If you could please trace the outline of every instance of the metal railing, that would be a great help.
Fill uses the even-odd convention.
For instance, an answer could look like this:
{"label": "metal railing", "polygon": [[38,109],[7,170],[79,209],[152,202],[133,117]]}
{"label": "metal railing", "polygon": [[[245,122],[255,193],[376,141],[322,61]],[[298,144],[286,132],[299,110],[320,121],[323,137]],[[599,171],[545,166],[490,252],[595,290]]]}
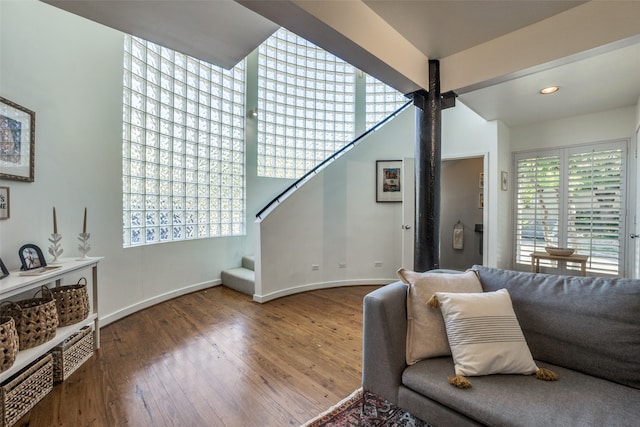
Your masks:
{"label": "metal railing", "polygon": [[366,137],[377,130],[385,124],[394,118],[410,106],[414,101],[409,101],[371,128],[337,151],[317,165],[284,190],[268,203],[256,214],[256,218],[261,219],[263,214],[271,209],[275,205],[279,204],[283,199],[302,185],[309,179],[345,153],[353,148]]}

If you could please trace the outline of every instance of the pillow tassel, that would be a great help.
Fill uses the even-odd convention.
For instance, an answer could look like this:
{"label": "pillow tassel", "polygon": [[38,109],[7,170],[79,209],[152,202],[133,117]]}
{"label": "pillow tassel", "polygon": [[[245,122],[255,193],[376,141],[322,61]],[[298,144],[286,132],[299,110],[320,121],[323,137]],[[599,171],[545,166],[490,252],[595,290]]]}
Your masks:
{"label": "pillow tassel", "polygon": [[465,377],[461,375],[456,375],[456,376],[448,378],[450,384],[460,389],[467,389],[472,387],[472,385],[470,381]]}
{"label": "pillow tassel", "polygon": [[427,305],[432,308],[434,309],[438,309],[440,306],[439,302],[436,295],[435,294],[427,301]]}
{"label": "pillow tassel", "polygon": [[536,378],[541,380],[548,381],[555,381],[559,378],[557,374],[551,370],[544,368],[538,368],[538,369],[536,373]]}

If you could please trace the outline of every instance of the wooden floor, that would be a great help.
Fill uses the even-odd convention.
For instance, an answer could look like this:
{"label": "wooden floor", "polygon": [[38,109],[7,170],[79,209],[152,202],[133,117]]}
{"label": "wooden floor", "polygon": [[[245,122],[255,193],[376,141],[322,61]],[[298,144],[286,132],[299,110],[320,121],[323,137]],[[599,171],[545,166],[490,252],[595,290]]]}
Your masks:
{"label": "wooden floor", "polygon": [[254,303],[249,296],[220,286],[177,298],[142,311],[102,328],[101,349],[66,381],[55,386],[53,391],[16,425],[34,427],[47,426],[199,426],[231,426],[235,427],[298,426],[348,395],[361,385],[362,297],[378,286],[359,286],[313,291],[286,297],[263,304]]}

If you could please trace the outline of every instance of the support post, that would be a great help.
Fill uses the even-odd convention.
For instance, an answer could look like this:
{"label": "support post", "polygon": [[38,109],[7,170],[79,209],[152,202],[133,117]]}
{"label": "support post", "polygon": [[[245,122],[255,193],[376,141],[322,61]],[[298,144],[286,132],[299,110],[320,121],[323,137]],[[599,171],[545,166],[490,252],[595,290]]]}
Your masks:
{"label": "support post", "polygon": [[429,89],[425,96],[424,91],[414,92],[414,104],[419,107],[416,111],[415,180],[416,201],[415,205],[416,211],[414,249],[414,270],[419,272],[431,270],[439,267],[440,213],[441,187],[440,183],[441,167],[441,122],[442,100],[440,89],[439,60],[429,60]]}

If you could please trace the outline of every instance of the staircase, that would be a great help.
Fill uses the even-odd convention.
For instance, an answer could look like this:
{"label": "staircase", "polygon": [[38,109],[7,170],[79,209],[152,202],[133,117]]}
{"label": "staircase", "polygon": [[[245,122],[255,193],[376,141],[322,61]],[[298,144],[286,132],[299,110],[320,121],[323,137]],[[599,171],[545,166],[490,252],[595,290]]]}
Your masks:
{"label": "staircase", "polygon": [[221,276],[221,280],[223,285],[235,290],[252,296],[255,292],[255,283],[254,260],[254,256],[243,256],[242,258],[241,267],[234,268],[222,271]]}

